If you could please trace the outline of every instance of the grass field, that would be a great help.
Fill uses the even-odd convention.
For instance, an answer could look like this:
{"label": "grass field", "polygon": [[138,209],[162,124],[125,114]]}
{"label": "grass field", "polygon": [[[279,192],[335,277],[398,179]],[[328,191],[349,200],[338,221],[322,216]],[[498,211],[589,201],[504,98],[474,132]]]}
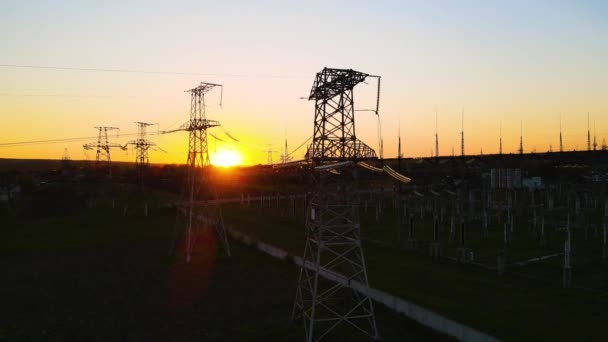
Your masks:
{"label": "grass field", "polygon": [[[608,317],[608,263],[600,259],[598,239],[585,241],[580,231],[574,235],[574,271],[572,289],[561,289],[561,265],[564,257],[558,257],[520,267],[508,266],[508,272],[502,276],[490,268],[496,266],[496,255],[502,247],[502,228],[491,226],[488,238],[482,240],[479,228],[471,227],[467,237],[467,246],[474,250],[477,262],[481,262],[481,266],[457,263],[444,259],[436,261],[430,258],[425,243],[432,238],[432,218],[416,219],[415,235],[421,246],[417,251],[407,251],[399,246],[396,213],[386,206],[383,220],[376,222],[373,208],[362,212],[362,235],[370,285],[413,302],[501,339],[517,341],[560,340],[580,339],[582,335],[585,340],[603,340],[605,318]],[[255,236],[264,241],[284,248],[294,255],[301,255],[304,244],[303,208],[300,202],[293,217],[285,205],[275,208],[262,207],[257,203],[250,206],[228,205],[223,208],[227,223],[233,228]],[[565,233],[547,229],[547,244],[541,248],[536,240],[530,236],[526,227],[516,226],[512,242],[507,249],[508,261],[513,262],[560,251]],[[447,256],[455,257],[458,241],[448,241],[447,227],[440,236]]]}
{"label": "grass field", "polygon": [[[29,200],[26,208],[2,208],[0,212],[0,265],[3,275],[0,285],[0,340],[13,341],[54,340],[105,341],[303,341],[303,329],[299,325],[291,326],[290,318],[298,269],[292,265],[272,258],[233,242],[232,257],[228,258],[218,249],[212,234],[202,233],[199,237],[193,262],[186,264],[181,256],[179,242],[176,256],[169,255],[174,230],[175,214],[173,210],[150,205],[149,215],[144,217],[140,204],[134,199],[129,202],[129,209],[124,216],[123,204],[112,209],[107,197],[100,197],[93,208],[88,208],[92,186],[68,191],[62,187]],[[376,304],[380,332],[385,341],[448,339]],[[41,200],[50,198],[61,207],[71,203],[72,207],[62,211],[45,211],[35,215],[27,215],[42,204],[55,205]]]}

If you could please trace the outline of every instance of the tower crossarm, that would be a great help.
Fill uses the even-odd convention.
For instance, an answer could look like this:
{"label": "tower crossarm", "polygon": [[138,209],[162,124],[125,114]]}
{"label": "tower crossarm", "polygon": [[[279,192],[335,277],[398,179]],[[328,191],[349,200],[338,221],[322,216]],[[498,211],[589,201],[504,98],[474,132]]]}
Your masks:
{"label": "tower crossarm", "polygon": [[366,77],[371,75],[353,70],[351,69],[343,69],[327,68],[327,67],[317,74],[317,75],[310,93],[309,100],[317,100],[328,99],[340,94],[348,90],[352,90],[358,83],[365,81]]}

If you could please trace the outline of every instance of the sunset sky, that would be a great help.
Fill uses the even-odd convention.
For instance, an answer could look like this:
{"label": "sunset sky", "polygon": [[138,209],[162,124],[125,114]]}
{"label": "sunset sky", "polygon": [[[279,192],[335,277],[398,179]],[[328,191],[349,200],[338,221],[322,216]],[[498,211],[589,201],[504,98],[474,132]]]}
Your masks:
{"label": "sunset sky", "polygon": [[[598,145],[608,136],[608,1],[181,1],[4,1],[0,3],[0,143],[49,139],[96,136],[95,126],[117,126],[123,134],[136,132],[135,121],[157,123],[160,130],[175,128],[188,120],[190,94],[183,92],[203,81],[223,84],[223,107],[219,107],[220,89],[208,93],[208,117],[219,121],[240,143],[231,142],[221,129],[214,131],[227,142],[210,141],[210,152],[233,150],[243,155],[243,164],[266,163],[268,146],[280,153],[286,138],[292,150],[313,134],[314,103],[299,98],[308,96],[315,74],[324,67],[350,68],[383,77],[380,112],[386,157],[396,156],[398,131],[400,126],[404,155],[411,157],[429,156],[434,147],[435,112],[439,118],[440,155],[458,154],[461,113],[463,109],[466,153],[497,153],[499,128],[502,123],[504,152],[516,152],[519,144],[520,121],[523,125],[525,152],[559,149],[559,119],[561,113],[565,149],[586,149],[587,115],[589,111],[592,135],[595,122]],[[81,145],[89,141],[0,147],[0,158],[61,158],[65,147],[73,159],[86,159]],[[165,152],[151,152],[149,161],[179,163],[186,161],[187,132],[150,136]],[[373,113],[357,112],[358,137],[377,148],[376,119]],[[375,106],[375,80],[357,86],[354,100],[359,109]],[[113,151],[113,160],[133,160],[133,152]],[[101,71],[31,68],[26,66],[108,70]],[[304,156],[304,148],[295,153],[296,160]],[[132,138],[122,137],[114,141],[123,143]],[[147,71],[143,72],[114,72],[109,70]]]}

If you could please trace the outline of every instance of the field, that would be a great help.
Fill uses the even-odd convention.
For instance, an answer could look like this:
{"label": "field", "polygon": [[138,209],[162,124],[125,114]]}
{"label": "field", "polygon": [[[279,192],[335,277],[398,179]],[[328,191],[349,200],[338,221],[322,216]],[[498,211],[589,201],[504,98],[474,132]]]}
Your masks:
{"label": "field", "polygon": [[[437,261],[429,256],[428,244],[433,236],[433,217],[427,213],[421,217],[415,209],[415,236],[418,247],[409,250],[404,247],[407,236],[405,220],[398,226],[397,211],[388,199],[383,201],[382,215],[376,220],[376,200],[369,199],[367,209],[361,207],[362,235],[366,261],[371,286],[413,302],[462,323],[504,340],[569,340],[579,338],[584,331],[585,340],[602,340],[603,322],[608,313],[608,262],[601,258],[601,239],[597,234],[586,239],[583,229],[573,231],[573,288],[562,289],[563,242],[567,233],[551,225],[546,225],[546,243],[541,246],[538,239],[528,227],[523,212],[515,216],[515,226],[511,243],[506,247],[507,265],[505,274],[498,276],[496,257],[504,248],[502,225],[494,218],[486,237],[482,237],[480,222],[467,222],[466,247],[474,251],[474,261],[465,263],[456,262],[459,245],[457,227],[455,237],[450,239],[448,220],[440,225],[440,240],[443,246],[444,257]],[[294,255],[301,255],[304,243],[304,210],[302,202],[298,202],[294,215],[289,204],[269,201],[262,207],[259,202],[248,205],[236,204],[224,207],[225,218],[230,226],[287,250]],[[519,262],[532,258],[552,254],[557,256],[519,266]],[[410,203],[410,209],[419,207]]]}
{"label": "field", "polygon": [[[49,185],[16,207],[1,206],[0,263],[3,273],[0,289],[2,301],[0,312],[0,340],[15,341],[47,340],[132,341],[303,341],[303,329],[298,325],[292,325],[290,318],[298,270],[293,265],[279,261],[232,241],[232,257],[226,257],[221,249],[217,248],[213,234],[202,232],[199,237],[193,262],[186,264],[182,257],[179,234],[175,235],[175,213],[173,209],[158,207],[162,200],[150,201],[148,216],[143,215],[142,204],[128,195],[117,201],[113,210],[109,187],[63,185]],[[385,341],[416,340],[441,340],[445,338],[376,304],[380,331]],[[174,241],[177,253],[169,253]]]}

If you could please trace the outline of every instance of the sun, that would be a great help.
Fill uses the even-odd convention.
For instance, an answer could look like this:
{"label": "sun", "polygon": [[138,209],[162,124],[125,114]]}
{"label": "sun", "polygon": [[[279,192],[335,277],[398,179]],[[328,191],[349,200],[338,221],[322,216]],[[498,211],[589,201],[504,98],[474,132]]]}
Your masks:
{"label": "sun", "polygon": [[242,156],[238,151],[234,150],[221,150],[211,156],[211,160],[213,165],[223,167],[230,167],[238,165],[242,162]]}

